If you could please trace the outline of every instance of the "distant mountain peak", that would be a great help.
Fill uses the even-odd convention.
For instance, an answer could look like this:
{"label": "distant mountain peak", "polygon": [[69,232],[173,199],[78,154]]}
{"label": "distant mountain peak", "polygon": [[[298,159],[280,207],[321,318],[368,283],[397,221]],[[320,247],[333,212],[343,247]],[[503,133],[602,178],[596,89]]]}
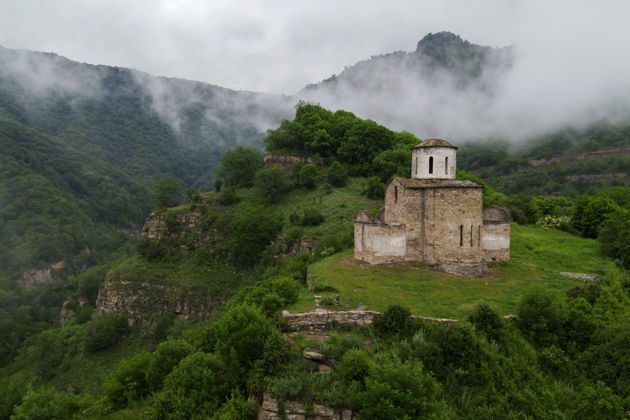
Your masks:
{"label": "distant mountain peak", "polygon": [[418,42],[416,52],[425,53],[437,47],[439,48],[450,47],[464,47],[470,45],[470,42],[463,40],[459,35],[446,31],[442,31],[435,33],[429,33],[426,35]]}

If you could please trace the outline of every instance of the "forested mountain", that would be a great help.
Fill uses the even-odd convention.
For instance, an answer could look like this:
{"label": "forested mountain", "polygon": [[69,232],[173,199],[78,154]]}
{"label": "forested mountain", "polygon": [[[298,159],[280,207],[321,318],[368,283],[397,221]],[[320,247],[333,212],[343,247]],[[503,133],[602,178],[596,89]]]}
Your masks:
{"label": "forested mountain", "polygon": [[160,178],[173,175],[188,187],[207,186],[214,168],[223,152],[237,145],[261,146],[264,130],[276,124],[289,108],[284,97],[247,92],[239,92],[192,81],[156,77],[130,69],[77,63],[54,54],[5,49],[0,47],[0,187],[0,241],[1,245],[0,278],[12,279],[26,268],[41,268],[51,263],[72,257],[82,250],[95,251],[115,238],[114,228],[137,228],[149,211],[149,189]]}

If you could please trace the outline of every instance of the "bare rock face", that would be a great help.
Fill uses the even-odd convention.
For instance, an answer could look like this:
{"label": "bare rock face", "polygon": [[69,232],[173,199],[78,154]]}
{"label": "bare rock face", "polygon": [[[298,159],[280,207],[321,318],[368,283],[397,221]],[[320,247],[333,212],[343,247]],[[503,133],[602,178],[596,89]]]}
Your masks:
{"label": "bare rock face", "polygon": [[352,420],[356,418],[351,410],[336,410],[332,408],[316,404],[310,407],[304,405],[296,402],[286,402],[282,404],[266,393],[263,398],[263,403],[259,410],[257,420],[278,420],[282,419],[293,420]]}
{"label": "bare rock face", "polygon": [[200,211],[185,211],[174,214],[160,213],[151,213],[144,223],[144,236],[149,239],[158,240],[176,235],[182,228],[191,229],[196,227],[199,225],[202,215]]}
{"label": "bare rock face", "polygon": [[135,283],[124,281],[110,280],[104,282],[99,291],[96,304],[98,312],[116,313],[128,317],[129,323],[143,329],[148,328],[158,316],[171,315],[184,319],[195,318],[206,318],[218,306],[223,303],[201,293],[197,293],[170,286],[158,285],[147,283]]}
{"label": "bare rock face", "polygon": [[41,269],[32,269],[24,271],[18,280],[16,285],[21,288],[28,290],[31,290],[39,286],[57,283],[59,283],[63,280],[57,275],[58,270],[54,270],[51,266]]}

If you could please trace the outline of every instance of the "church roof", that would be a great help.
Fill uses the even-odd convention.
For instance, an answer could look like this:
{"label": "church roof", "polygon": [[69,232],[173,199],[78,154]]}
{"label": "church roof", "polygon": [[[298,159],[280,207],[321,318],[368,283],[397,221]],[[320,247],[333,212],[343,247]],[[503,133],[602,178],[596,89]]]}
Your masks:
{"label": "church roof", "polygon": [[465,180],[437,179],[414,179],[395,177],[392,181],[398,181],[406,188],[412,189],[435,188],[483,188],[481,185],[471,181]]}
{"label": "church roof", "polygon": [[426,139],[421,143],[414,147],[414,149],[418,148],[431,147],[445,147],[457,149],[457,148],[446,141],[441,139]]}

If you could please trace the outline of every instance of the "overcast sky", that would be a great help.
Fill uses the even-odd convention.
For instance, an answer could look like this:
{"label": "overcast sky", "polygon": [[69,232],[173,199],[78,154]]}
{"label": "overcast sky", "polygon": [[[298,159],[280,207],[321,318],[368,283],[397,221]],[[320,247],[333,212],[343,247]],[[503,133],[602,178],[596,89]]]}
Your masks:
{"label": "overcast sky", "polygon": [[496,46],[517,44],[525,51],[536,51],[541,60],[558,60],[560,51],[569,52],[556,66],[588,66],[586,76],[603,76],[621,66],[628,73],[630,50],[630,1],[556,1],[510,0],[488,1],[450,0],[425,1],[395,0],[382,1],[366,0],[263,0],[0,0],[0,46],[55,52],[77,61],[135,68],[154,74],[197,80],[232,88],[279,93],[294,93],[306,84],[319,81],[362,59],[396,50],[413,51],[419,38],[430,32],[449,30],[474,43]]}

